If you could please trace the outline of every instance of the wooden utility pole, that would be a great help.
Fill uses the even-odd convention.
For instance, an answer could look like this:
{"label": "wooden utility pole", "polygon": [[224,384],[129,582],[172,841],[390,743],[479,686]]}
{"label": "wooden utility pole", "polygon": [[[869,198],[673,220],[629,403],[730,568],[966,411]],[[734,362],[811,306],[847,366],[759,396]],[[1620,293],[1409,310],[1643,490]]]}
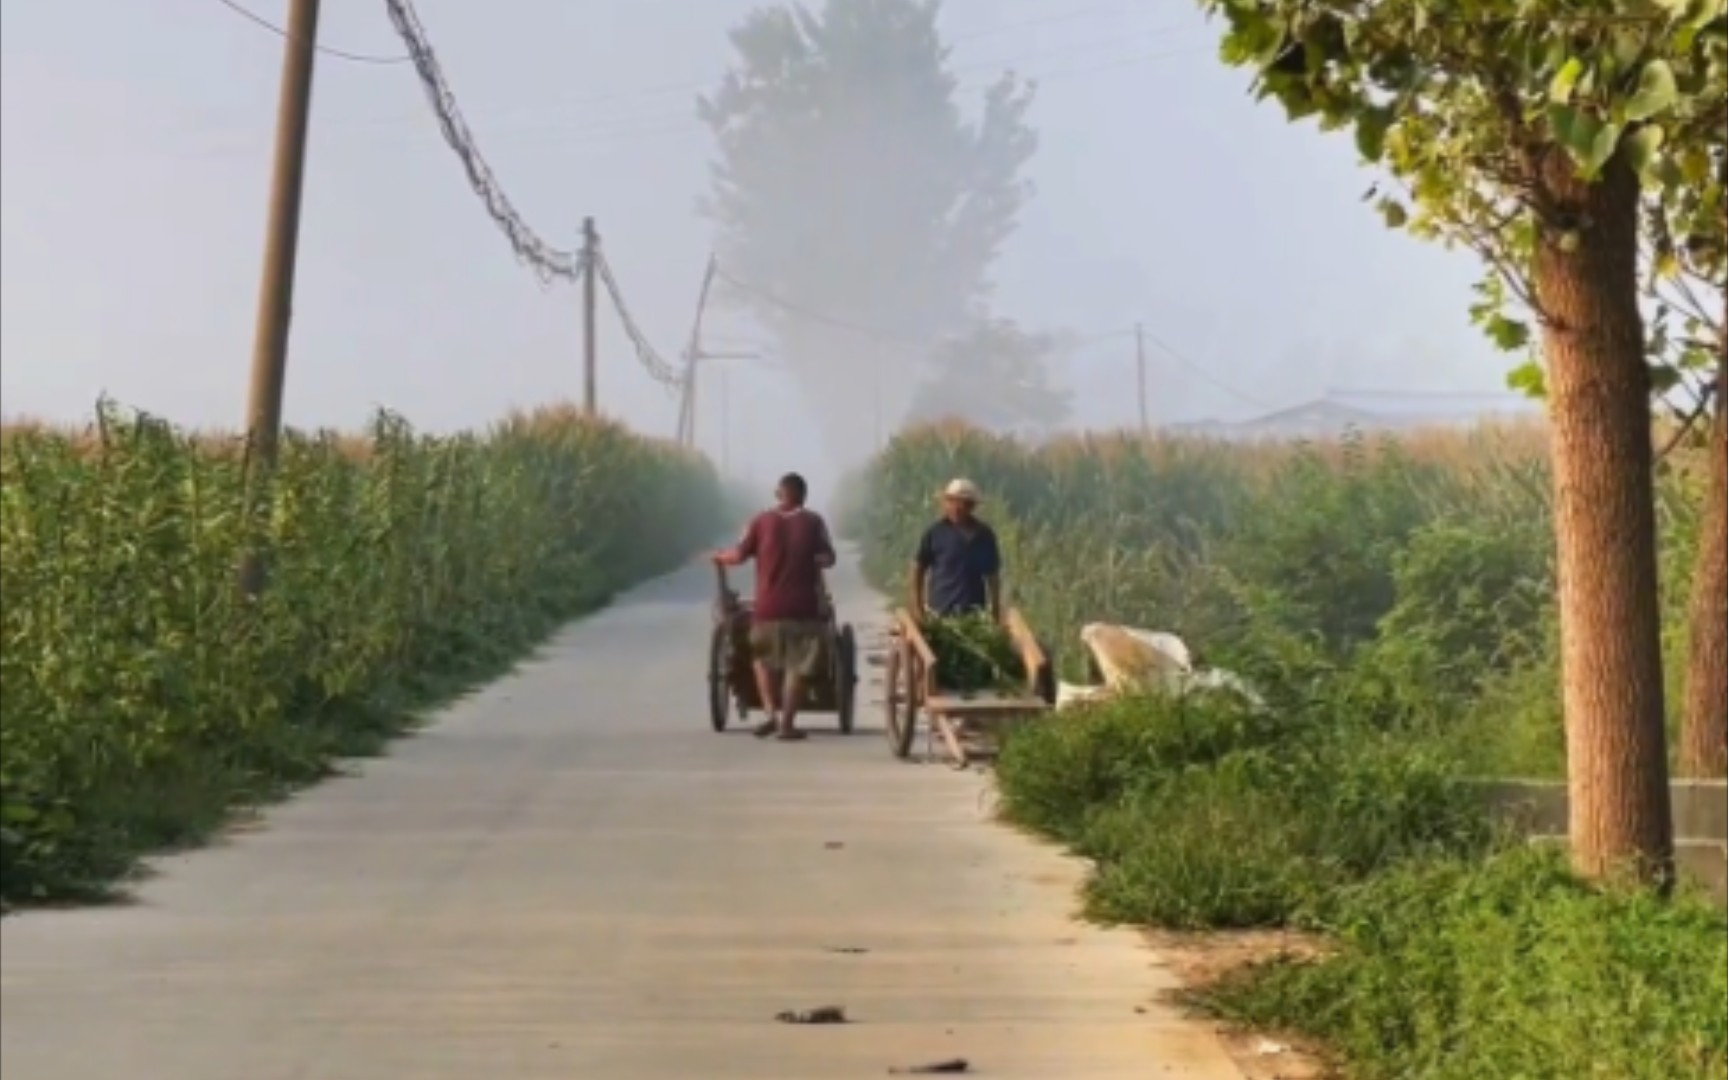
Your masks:
{"label": "wooden utility pole", "polygon": [[[266,237],[255,330],[247,413],[248,452],[246,486],[249,512],[254,508],[276,466],[282,417],[288,342],[291,317],[319,7],[319,0],[291,0],[285,32]],[[245,595],[256,597],[266,584],[266,561],[261,546],[253,542],[243,557],[239,582]]]}
{"label": "wooden utility pole", "polygon": [[583,223],[583,241],[581,255],[584,348],[583,360],[584,390],[583,402],[585,413],[591,417],[597,414],[597,354],[596,325],[597,303],[596,280],[599,251],[599,241],[593,217],[586,217]]}
{"label": "wooden utility pole", "polygon": [[1135,327],[1137,395],[1139,427],[1142,435],[1148,434],[1150,428],[1148,411],[1146,358],[1144,344],[1143,326],[1137,323]]}

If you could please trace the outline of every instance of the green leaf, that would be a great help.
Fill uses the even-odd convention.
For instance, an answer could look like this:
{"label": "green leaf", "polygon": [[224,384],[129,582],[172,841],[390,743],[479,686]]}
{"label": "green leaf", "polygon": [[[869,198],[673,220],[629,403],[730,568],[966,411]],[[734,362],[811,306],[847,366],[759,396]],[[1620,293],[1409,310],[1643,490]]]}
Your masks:
{"label": "green leaf", "polygon": [[1549,122],[1556,140],[1573,153],[1574,159],[1581,159],[1587,151],[1601,125],[1592,115],[1570,105],[1554,105],[1548,110]]}
{"label": "green leaf", "polygon": [[1522,321],[1510,319],[1502,315],[1494,314],[1485,320],[1484,327],[1488,335],[1495,345],[1504,351],[1514,351],[1526,347],[1530,340],[1529,327]]}
{"label": "green leaf", "polygon": [[1703,185],[1710,177],[1711,165],[1708,153],[1700,146],[1688,146],[1679,156],[1681,172],[1686,182],[1695,185]]}
{"label": "green leaf", "polygon": [[1542,398],[1546,396],[1545,373],[1539,362],[1533,359],[1520,365],[1509,373],[1506,380],[1508,388],[1519,391],[1532,398]]}
{"label": "green leaf", "polygon": [[1568,58],[1551,81],[1548,92],[1550,101],[1559,104],[1564,104],[1570,101],[1578,80],[1584,71],[1583,63],[1576,57]]}
{"label": "green leaf", "polygon": [[1678,87],[1674,71],[1665,60],[1654,59],[1644,65],[1640,73],[1636,91],[1625,105],[1625,114],[1631,121],[1642,121],[1672,109],[1678,99]]}
{"label": "green leaf", "polygon": [[1622,128],[1616,124],[1603,124],[1596,132],[1583,159],[1580,163],[1585,177],[1594,178],[1613,155],[1619,145]]}
{"label": "green leaf", "polygon": [[1652,364],[1650,372],[1652,392],[1659,395],[1666,393],[1680,384],[1681,380],[1681,374],[1678,368],[1669,364]]}
{"label": "green leaf", "polygon": [[1363,158],[1370,163],[1378,163],[1384,155],[1386,134],[1394,118],[1390,110],[1370,107],[1365,109],[1357,116],[1355,129],[1356,145]]}
{"label": "green leaf", "polygon": [[1403,227],[1409,220],[1408,212],[1402,204],[1396,200],[1389,198],[1382,198],[1376,206],[1388,228],[1397,229]]}
{"label": "green leaf", "polygon": [[1660,125],[1646,124],[1628,136],[1625,143],[1629,160],[1635,170],[1642,176],[1648,176],[1658,159],[1657,155],[1665,139],[1665,131]]}

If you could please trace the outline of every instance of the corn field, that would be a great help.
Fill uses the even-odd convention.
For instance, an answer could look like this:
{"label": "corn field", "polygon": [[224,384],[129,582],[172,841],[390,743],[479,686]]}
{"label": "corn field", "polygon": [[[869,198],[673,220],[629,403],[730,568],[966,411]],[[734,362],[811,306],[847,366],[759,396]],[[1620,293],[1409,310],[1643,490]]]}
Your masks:
{"label": "corn field", "polygon": [[[1084,436],[1034,446],[954,424],[905,432],[848,484],[840,523],[863,546],[867,576],[897,599],[906,595],[907,567],[919,533],[937,513],[935,491],[952,476],[966,476],[981,485],[986,501],[981,513],[1001,534],[1008,596],[1054,644],[1067,677],[1081,677],[1076,631],[1088,621],[1116,621],[1180,634],[1205,657],[1293,694],[1348,669],[1372,682],[1373,706],[1444,713],[1464,731],[1471,717],[1494,736],[1479,743],[1518,771],[1555,772],[1561,747],[1554,622],[1550,484],[1542,431],[1533,425],[1305,442],[1234,443],[1176,437]],[[1682,457],[1663,470],[1659,486],[1665,604],[1676,684],[1703,471]]]}
{"label": "corn field", "polygon": [[[603,602],[619,588],[676,565],[723,525],[718,482],[706,461],[563,409],[516,416],[483,435],[425,436],[383,413],[365,435],[290,434],[261,497],[248,499],[243,486],[244,448],[237,439],[192,434],[105,406],[88,431],[9,427],[0,443],[1,503],[0,641],[0,872],[7,899],[86,895],[104,890],[142,851],[189,840],[216,825],[228,807],[322,775],[334,757],[371,748],[401,728],[408,709],[510,663],[561,621]],[[270,553],[269,588],[256,600],[242,600],[235,585],[238,555],[257,541]]]}

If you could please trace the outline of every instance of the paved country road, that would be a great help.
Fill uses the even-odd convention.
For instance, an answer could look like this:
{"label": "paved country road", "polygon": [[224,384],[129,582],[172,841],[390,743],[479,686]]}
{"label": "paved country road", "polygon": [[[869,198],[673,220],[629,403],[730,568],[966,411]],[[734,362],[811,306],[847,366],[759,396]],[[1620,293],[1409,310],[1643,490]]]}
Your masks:
{"label": "paved country road", "polygon": [[[1093,930],[1071,921],[1078,867],[1052,850],[987,821],[987,796],[978,776],[893,761],[879,732],[874,686],[860,685],[860,733],[843,740],[828,717],[811,717],[812,740],[787,745],[709,731],[703,696],[710,570],[696,566],[642,587],[563,633],[515,673],[450,709],[425,731],[284,805],[215,847],[163,860],[130,906],[17,915],[0,921],[0,1076],[14,1080],[810,1080],[885,1076],[889,1069],[964,1056],[978,1076],[1048,1080],[1236,1080],[1213,1030],[1153,1000],[1171,980],[1133,933]],[[834,582],[845,615],[867,625],[881,606],[843,569]],[[841,1004],[854,1024],[799,1027],[774,1022],[779,1010]]]}

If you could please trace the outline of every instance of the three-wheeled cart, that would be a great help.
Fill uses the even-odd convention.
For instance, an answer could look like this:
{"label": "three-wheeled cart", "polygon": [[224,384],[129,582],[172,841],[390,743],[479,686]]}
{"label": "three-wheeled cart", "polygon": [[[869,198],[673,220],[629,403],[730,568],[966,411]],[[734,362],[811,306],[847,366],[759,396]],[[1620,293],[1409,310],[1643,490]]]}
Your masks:
{"label": "three-wheeled cart", "polygon": [[930,731],[940,738],[955,768],[965,768],[970,758],[961,737],[961,728],[985,729],[1004,722],[1030,718],[1045,713],[1052,706],[1052,672],[1047,658],[1018,609],[1008,610],[1004,623],[1026,670],[1026,685],[1023,692],[975,691],[962,692],[943,688],[937,659],[918,621],[902,608],[894,612],[884,666],[885,731],[894,755],[904,760],[910,756],[921,716],[927,720]]}
{"label": "three-wheeled cart", "polygon": [[[711,725],[716,733],[725,731],[735,708],[740,720],[764,706],[754,671],[749,638],[752,619],[751,604],[729,586],[725,566],[716,565],[717,591],[709,651],[708,683]],[[805,699],[798,705],[799,713],[835,713],[841,734],[850,734],[854,726],[854,706],[858,679],[856,639],[852,625],[839,623],[832,597],[823,586],[823,617],[829,630],[824,639],[824,677],[813,678],[805,686]]]}

